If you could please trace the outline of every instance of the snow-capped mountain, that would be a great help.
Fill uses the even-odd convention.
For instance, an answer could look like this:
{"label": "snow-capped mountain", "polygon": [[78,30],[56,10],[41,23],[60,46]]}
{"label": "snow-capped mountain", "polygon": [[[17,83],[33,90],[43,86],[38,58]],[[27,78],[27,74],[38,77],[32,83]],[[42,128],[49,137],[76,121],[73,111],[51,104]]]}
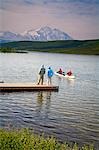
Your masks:
{"label": "snow-capped mountain", "polygon": [[19,41],[23,40],[24,37],[19,34],[14,33],[9,31],[4,31],[6,32],[0,32],[0,42],[8,42],[15,41]]}
{"label": "snow-capped mountain", "polygon": [[30,30],[23,32],[25,33],[19,34],[13,33],[8,31],[4,32],[0,32],[0,40],[1,42],[4,41],[8,42],[13,41],[46,41],[61,40],[72,40],[72,39],[69,35],[64,32],[60,31],[61,30],[54,28],[56,29],[53,29],[49,27],[45,26],[46,27],[43,27],[37,30]]}

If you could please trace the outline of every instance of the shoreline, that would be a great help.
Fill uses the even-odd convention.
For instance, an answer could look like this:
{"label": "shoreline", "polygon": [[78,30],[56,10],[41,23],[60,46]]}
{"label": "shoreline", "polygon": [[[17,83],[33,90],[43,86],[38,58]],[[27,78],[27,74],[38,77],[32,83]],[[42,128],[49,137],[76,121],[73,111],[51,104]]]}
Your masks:
{"label": "shoreline", "polygon": [[0,138],[1,150],[10,150],[12,148],[15,150],[19,149],[24,150],[24,149],[29,150],[48,150],[46,149],[51,150],[80,150],[78,149],[83,150],[94,150],[94,146],[91,142],[91,144],[85,144],[82,146],[80,146],[76,143],[75,142],[71,143],[72,144],[66,142],[62,143],[58,141],[55,137],[52,136],[48,137],[50,136],[45,137],[45,136],[42,132],[42,135],[36,134],[28,129],[27,128],[19,129],[10,129],[0,128],[0,136],[1,134]]}
{"label": "shoreline", "polygon": [[54,53],[71,54],[79,54],[83,55],[81,54],[88,55],[99,55],[99,39],[95,39],[97,40],[82,40],[84,41],[78,40],[67,40],[51,41],[20,41],[4,43],[1,43],[0,50],[0,51],[5,52],[45,52]]}

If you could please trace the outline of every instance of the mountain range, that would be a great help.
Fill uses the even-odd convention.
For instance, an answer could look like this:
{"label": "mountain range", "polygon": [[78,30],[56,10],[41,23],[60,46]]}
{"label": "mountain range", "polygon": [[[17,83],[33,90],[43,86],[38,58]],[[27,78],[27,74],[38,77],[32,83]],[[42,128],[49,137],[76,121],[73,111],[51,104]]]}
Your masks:
{"label": "mountain range", "polygon": [[8,31],[2,32],[4,31],[0,31],[0,42],[2,43],[16,41],[47,41],[62,40],[73,40],[73,38],[71,37],[66,33],[62,31],[59,31],[61,30],[55,28],[53,29],[47,26],[43,27],[39,28],[41,29],[34,30],[30,30],[23,32],[25,33],[19,34]]}

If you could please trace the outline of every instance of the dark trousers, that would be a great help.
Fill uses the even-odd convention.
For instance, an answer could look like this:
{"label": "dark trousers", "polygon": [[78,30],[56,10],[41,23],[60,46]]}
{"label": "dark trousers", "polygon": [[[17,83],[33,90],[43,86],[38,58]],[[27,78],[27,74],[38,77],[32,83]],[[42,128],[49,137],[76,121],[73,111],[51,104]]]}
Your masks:
{"label": "dark trousers", "polygon": [[38,84],[42,83],[40,84],[43,85],[44,78],[45,77],[40,75],[40,77],[38,83]]}

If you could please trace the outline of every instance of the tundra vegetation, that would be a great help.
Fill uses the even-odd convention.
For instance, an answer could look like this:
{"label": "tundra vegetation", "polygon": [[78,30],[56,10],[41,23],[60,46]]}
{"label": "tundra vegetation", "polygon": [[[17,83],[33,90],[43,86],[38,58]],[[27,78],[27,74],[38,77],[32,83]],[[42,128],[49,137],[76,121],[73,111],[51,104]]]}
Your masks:
{"label": "tundra vegetation", "polygon": [[77,40],[72,40],[50,41],[25,41],[13,42],[5,43],[1,43],[0,50],[2,52],[10,52],[10,49],[12,53],[14,51],[19,52],[26,52],[33,51],[31,52],[35,51],[42,52],[57,53],[72,54],[80,54],[95,55],[99,55],[99,39],[95,40],[85,40],[81,41]]}
{"label": "tundra vegetation", "polygon": [[75,143],[76,144],[72,144],[62,143],[58,142],[54,137],[44,137],[44,134],[40,135],[35,134],[31,131],[29,129],[13,130],[0,129],[0,150],[94,150],[94,146],[92,144],[88,145],[85,145],[81,147],[79,147],[79,145]]}

